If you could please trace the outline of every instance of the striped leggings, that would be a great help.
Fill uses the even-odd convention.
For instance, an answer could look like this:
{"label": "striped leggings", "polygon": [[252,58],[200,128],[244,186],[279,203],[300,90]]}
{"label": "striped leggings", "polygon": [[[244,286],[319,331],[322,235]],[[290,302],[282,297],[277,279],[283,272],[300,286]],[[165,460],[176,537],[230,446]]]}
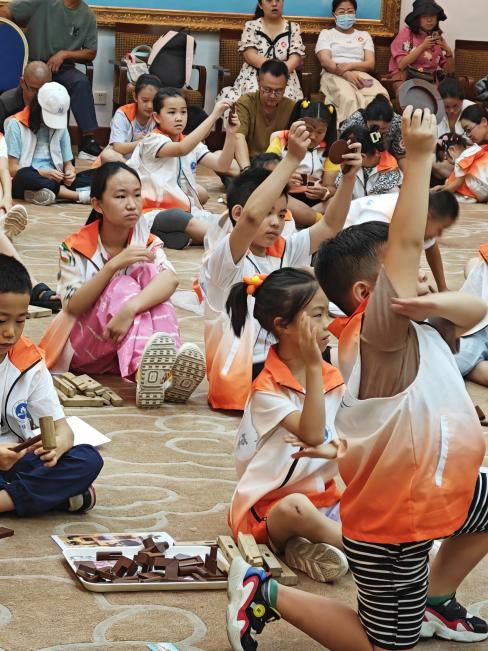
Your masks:
{"label": "striped leggings", "polygon": [[[358,613],[361,621],[371,642],[382,648],[395,651],[414,647],[418,642],[426,604],[429,570],[429,554],[433,541],[393,544],[384,544],[355,541],[344,537],[345,552],[358,589]],[[458,536],[463,534],[488,532],[488,468],[481,468],[466,521],[453,535]]]}

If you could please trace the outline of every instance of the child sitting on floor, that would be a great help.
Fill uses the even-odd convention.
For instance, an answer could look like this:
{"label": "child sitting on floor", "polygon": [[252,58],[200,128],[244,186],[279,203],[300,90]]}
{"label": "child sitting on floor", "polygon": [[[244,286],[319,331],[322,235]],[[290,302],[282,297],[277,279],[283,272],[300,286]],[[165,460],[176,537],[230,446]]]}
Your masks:
{"label": "child sitting on floor", "polygon": [[[230,106],[230,102],[224,101],[217,103],[212,114],[187,136],[182,135],[188,116],[186,100],[181,92],[172,88],[162,88],[156,93],[153,103],[154,108],[153,115],[158,127],[154,131],[143,139],[133,153],[128,164],[139,172],[142,184],[143,204],[144,212],[158,210],[158,217],[153,227],[164,242],[167,238],[167,234],[177,230],[184,233],[196,244],[202,244],[207,230],[207,223],[212,214],[203,209],[199,198],[195,175],[198,164],[218,172],[228,172],[233,164],[236,131],[239,127],[237,116],[229,120],[224,148],[221,152],[212,153],[202,141],[208,135],[214,124]],[[169,209],[178,209],[178,225],[173,214],[162,212]]]}
{"label": "child sitting on floor", "polygon": [[285,266],[300,267],[308,266],[312,255],[323,240],[336,234],[342,227],[347,214],[356,173],[361,161],[359,144],[351,145],[351,153],[345,155],[345,162],[350,166],[336,194],[329,204],[327,214],[313,226],[283,238],[282,233],[286,222],[287,210],[286,186],[291,175],[300,163],[309,147],[309,139],[305,124],[297,122],[290,129],[287,155],[271,173],[261,169],[247,170],[234,180],[228,191],[227,200],[230,217],[234,227],[231,233],[225,236],[203,261],[200,277],[200,284],[204,299],[204,328],[210,405],[215,408],[243,410],[252,384],[252,380],[263,368],[269,347],[274,341],[273,335],[252,319],[248,321],[240,338],[235,337],[224,309],[230,287],[244,277],[262,273],[266,274]]}
{"label": "child sitting on floor", "polygon": [[[264,543],[285,554],[287,564],[304,572],[317,581],[331,581],[345,574],[348,566],[342,550],[341,528],[337,521],[340,495],[333,478],[337,473],[337,462],[316,458],[316,446],[331,459],[336,459],[338,446],[334,426],[334,419],[343,394],[343,382],[339,371],[321,359],[329,338],[328,332],[327,299],[310,271],[286,267],[275,271],[265,278],[258,276],[247,277],[231,289],[227,303],[235,336],[240,336],[246,322],[249,294],[255,298],[253,315],[263,328],[275,335],[278,343],[269,350],[263,370],[256,379],[237,434],[235,444],[236,467],[239,480],[230,507],[229,520],[234,537],[240,532],[252,534],[258,543]],[[295,436],[307,446],[294,453]]]}
{"label": "child sitting on floor", "polygon": [[488,152],[485,147],[475,144],[469,145],[464,137],[455,133],[445,134],[441,140],[442,146],[446,153],[448,160],[454,165],[454,169],[444,185],[434,187],[433,191],[445,190],[454,193],[459,201],[471,203],[479,202],[484,203],[488,201]]}
{"label": "child sitting on floor", "polygon": [[55,82],[44,83],[31,104],[7,120],[5,136],[9,158],[9,168],[12,179],[12,196],[39,205],[51,205],[58,199],[82,203],[90,203],[89,178],[92,172],[83,172],[77,176],[72,162],[73,158],[69,133],[67,127],[67,116],[70,104],[70,98],[65,87]]}
{"label": "child sitting on floor", "polygon": [[[73,434],[67,422],[55,390],[52,379],[45,365],[42,351],[29,340],[22,336],[32,288],[28,272],[20,261],[0,253],[0,387],[1,426],[0,437],[0,513],[13,512],[18,516],[30,516],[56,509],[80,513],[86,512],[95,505],[95,490],[92,484],[100,472],[103,464],[102,458],[96,449],[89,445],[73,445]],[[55,450],[45,451],[40,442],[20,452],[14,452],[11,448],[33,437],[32,426],[37,427],[40,417],[53,417],[57,440]]]}
{"label": "child sitting on floor", "polygon": [[[280,585],[261,568],[251,568],[241,557],[232,563],[229,574],[228,636],[234,650],[256,650],[255,634],[261,632],[268,621],[282,617],[331,651],[412,650],[420,638],[437,636],[458,642],[479,641],[488,638],[487,622],[470,614],[456,601],[455,590],[488,551],[488,471],[480,467],[486,450],[479,420],[447,344],[431,324],[416,322],[435,318],[450,343],[486,315],[486,304],[471,295],[447,292],[417,296],[417,277],[426,224],[432,153],[437,136],[436,119],[426,110],[407,108],[401,120],[406,151],[405,178],[391,223],[387,245],[365,246],[363,258],[345,256],[339,268],[330,266],[328,243],[320,249],[315,268],[317,278],[324,291],[333,290],[335,302],[351,317],[340,335],[339,360],[347,388],[334,423],[340,439],[339,470],[346,486],[340,508],[345,552],[358,588],[358,613],[335,600]],[[429,571],[429,553],[435,538],[444,538]],[[369,302],[359,303],[359,288],[370,288]],[[370,228],[370,223],[355,228]]]}
{"label": "child sitting on floor", "polygon": [[[385,149],[380,131],[375,130],[371,131],[364,127],[354,125],[344,130],[341,135],[342,140],[361,143],[363,159],[362,169],[358,170],[356,182],[353,193],[353,199],[371,195],[376,195],[397,192],[402,183],[403,175],[399,167],[397,159]],[[342,176],[342,172],[338,173],[336,184],[338,184]]]}
{"label": "child sitting on floor", "polygon": [[137,383],[136,402],[139,407],[159,407],[164,402],[185,402],[204,377],[204,357],[194,344],[181,345],[176,313],[170,300],[178,284],[176,275],[164,252],[162,242],[150,233],[150,221],[141,216],[142,201],[140,180],[136,172],[123,163],[106,163],[94,171],[91,191],[93,208],[100,214],[98,219],[67,238],[60,248],[60,267],[58,289],[64,309],[48,330],[40,345],[47,351],[49,365],[84,373],[113,373]]}
{"label": "child sitting on floor", "polygon": [[6,141],[2,133],[0,133],[0,230],[4,232],[7,237],[11,239],[23,231],[27,223],[28,216],[25,207],[19,204],[12,205],[12,187],[11,178],[8,165],[8,153]]}

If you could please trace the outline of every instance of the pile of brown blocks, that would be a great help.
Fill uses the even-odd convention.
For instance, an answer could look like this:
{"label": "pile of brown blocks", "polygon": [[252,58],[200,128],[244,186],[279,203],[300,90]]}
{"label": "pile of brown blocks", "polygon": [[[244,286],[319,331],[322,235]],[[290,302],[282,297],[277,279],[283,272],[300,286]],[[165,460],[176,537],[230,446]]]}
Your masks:
{"label": "pile of brown blocks", "polygon": [[66,407],[88,407],[121,406],[125,403],[119,395],[109,388],[104,386],[86,374],[77,376],[69,372],[58,375],[54,375],[53,380],[59,399],[62,405]]}
{"label": "pile of brown blocks", "polygon": [[78,563],[76,573],[83,580],[93,583],[150,583],[226,581],[227,573],[219,567],[217,556],[218,548],[216,544],[210,546],[210,553],[205,555],[205,560],[200,556],[190,556],[183,554],[178,554],[170,558],[166,557],[165,553],[169,546],[165,543],[156,544],[151,537],[143,540],[144,548],[135,555],[133,559],[123,556],[121,552],[97,552],[96,561],[117,561],[111,568],[97,569],[95,562],[87,561]]}

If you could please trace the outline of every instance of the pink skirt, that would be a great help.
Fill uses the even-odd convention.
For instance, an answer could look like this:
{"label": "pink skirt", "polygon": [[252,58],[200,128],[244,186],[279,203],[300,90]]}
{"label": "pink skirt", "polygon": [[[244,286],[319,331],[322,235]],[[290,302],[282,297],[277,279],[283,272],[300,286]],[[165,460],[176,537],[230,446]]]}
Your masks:
{"label": "pink skirt", "polygon": [[110,321],[121,309],[125,303],[139,294],[151,281],[158,274],[158,270],[154,264],[142,263],[134,268],[130,274],[113,277],[93,307],[76,321],[70,335],[70,343],[74,351],[70,366],[70,370],[91,374],[116,374],[126,379],[133,379],[138,368],[148,337],[157,332],[163,332],[173,338],[177,349],[181,346],[181,339],[174,307],[169,300],[137,315],[122,342],[118,344],[103,338],[103,332]]}

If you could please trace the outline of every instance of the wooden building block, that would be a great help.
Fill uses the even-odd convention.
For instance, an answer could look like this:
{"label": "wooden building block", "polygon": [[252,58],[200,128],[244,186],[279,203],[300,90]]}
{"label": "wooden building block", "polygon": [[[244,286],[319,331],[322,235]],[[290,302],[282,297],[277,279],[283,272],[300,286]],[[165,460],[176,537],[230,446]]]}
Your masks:
{"label": "wooden building block", "polygon": [[0,539],[3,538],[9,537],[14,535],[14,530],[9,528],[0,526]]}
{"label": "wooden building block", "polygon": [[222,553],[230,565],[235,558],[241,557],[241,553],[231,536],[217,536],[217,543]]}
{"label": "wooden building block", "polygon": [[113,406],[123,406],[124,402],[123,398],[120,397],[117,393],[110,389],[106,388],[102,394],[104,398],[108,398]]}
{"label": "wooden building block", "polygon": [[44,308],[31,305],[29,305],[28,309],[27,318],[36,318],[47,317],[52,315],[52,310],[48,308]]}
{"label": "wooden building block", "polygon": [[254,538],[251,534],[238,533],[238,548],[245,559],[248,563],[254,566],[262,567],[264,563],[261,554]]}
{"label": "wooden building block", "polygon": [[293,586],[298,584],[298,577],[284,562],[280,561],[282,568],[282,572],[280,576],[278,576],[276,580],[280,583],[286,586]]}
{"label": "wooden building block", "polygon": [[70,407],[103,407],[104,403],[103,399],[99,397],[89,397],[82,395],[77,395],[73,398],[66,398],[62,401],[63,406]]}
{"label": "wooden building block", "polygon": [[56,375],[52,377],[55,388],[62,392],[67,397],[74,397],[76,394],[76,390],[73,385],[63,378],[63,377]]}
{"label": "wooden building block", "polygon": [[283,569],[281,563],[271,551],[267,545],[262,544],[258,544],[258,548],[262,556],[264,563],[264,567],[270,572],[272,577],[276,578],[281,576]]}

